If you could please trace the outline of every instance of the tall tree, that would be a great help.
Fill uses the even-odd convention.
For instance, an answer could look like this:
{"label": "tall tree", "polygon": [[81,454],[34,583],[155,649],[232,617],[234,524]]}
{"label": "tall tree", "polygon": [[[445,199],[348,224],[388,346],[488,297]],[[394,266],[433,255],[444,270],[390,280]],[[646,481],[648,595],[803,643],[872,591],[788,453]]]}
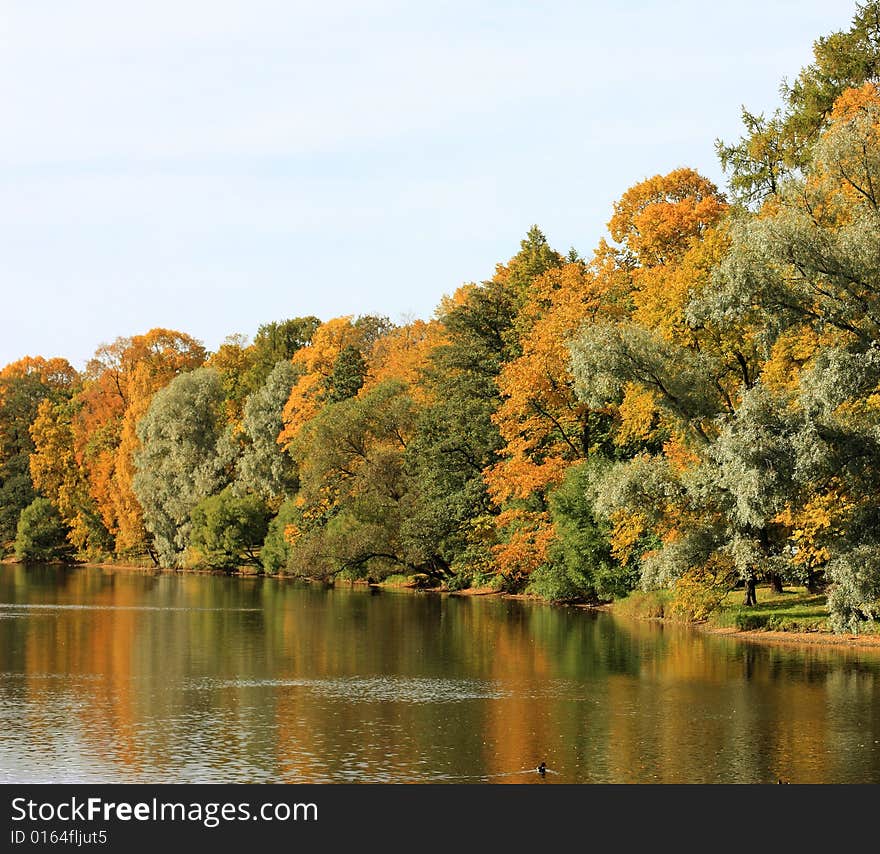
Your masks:
{"label": "tall tree", "polygon": [[416,426],[417,408],[401,381],[386,380],[361,397],[350,397],[328,405],[301,430],[290,449],[300,472],[301,485],[297,500],[299,521],[287,529],[291,547],[289,568],[302,574],[330,576],[345,571],[359,575],[373,574],[379,576],[398,567],[441,572],[443,566],[410,552],[401,532],[410,485],[404,469],[404,454]]}
{"label": "tall tree", "polygon": [[27,357],[7,365],[0,372],[0,552],[5,553],[9,551],[15,538],[19,514],[36,498],[30,471],[29,460],[34,448],[30,427],[43,400],[58,402],[67,399],[74,393],[78,379],[77,373],[65,359],[45,359],[41,357]]}
{"label": "tall tree", "polygon": [[79,404],[75,399],[56,402],[46,399],[40,405],[30,431],[35,446],[30,458],[30,471],[35,489],[56,507],[68,529],[70,541],[79,556],[96,560],[111,554],[113,550],[112,538],[103,523],[96,503],[90,492],[87,471],[83,463],[82,453],[78,453],[74,427]]}
{"label": "tall tree", "polygon": [[133,458],[139,447],[136,425],[146,412],[155,393],[180,373],[200,366],[205,360],[205,351],[200,342],[181,332],[158,328],[139,336],[118,339],[111,344],[101,346],[87,366],[83,390],[79,396],[74,429],[77,455],[81,455],[86,470],[92,497],[97,505],[104,525],[114,538],[114,550],[120,554],[144,554],[149,542],[140,507],[131,485],[134,473]]}
{"label": "tall tree", "polygon": [[559,254],[550,249],[543,234],[534,226],[521,244],[520,251],[505,265],[499,265],[491,281],[463,286],[453,296],[442,301],[437,317],[446,329],[444,341],[433,350],[425,381],[432,404],[424,412],[412,442],[407,449],[408,468],[418,485],[407,521],[408,535],[420,541],[437,543],[438,558],[466,574],[474,561],[491,566],[493,537],[487,537],[486,520],[497,514],[482,475],[494,463],[503,442],[493,416],[501,400],[496,380],[504,365],[522,352],[516,322],[534,279],[565,263]]}
{"label": "tall tree", "polygon": [[803,173],[810,160],[812,146],[828,124],[836,100],[849,88],[857,88],[866,82],[880,82],[880,1],[871,0],[858,5],[849,30],[835,32],[818,39],[813,46],[814,61],[803,69],[793,83],[782,85],[783,105],[768,118],[743,108],[742,113],[745,135],[732,145],[717,141],[716,146],[723,167],[730,175],[730,187],[739,200],[747,206],[759,207],[764,200],[780,191],[787,177]]}
{"label": "tall tree", "polygon": [[289,455],[283,452],[277,441],[283,425],[282,413],[297,377],[296,370],[290,361],[284,360],[277,363],[262,386],[249,397],[245,405],[242,422],[242,429],[244,436],[243,449],[236,465],[236,486],[239,491],[254,493],[277,509],[283,499],[294,493],[297,483],[296,467]]}
{"label": "tall tree", "polygon": [[155,395],[146,413],[136,427],[140,446],[134,455],[135,475],[131,485],[143,509],[144,524],[151,535],[158,560],[165,568],[182,566],[190,538],[192,511],[201,500],[219,491],[231,479],[231,460],[223,458],[219,450],[225,427],[225,396],[221,380],[215,369],[202,368],[179,375]]}

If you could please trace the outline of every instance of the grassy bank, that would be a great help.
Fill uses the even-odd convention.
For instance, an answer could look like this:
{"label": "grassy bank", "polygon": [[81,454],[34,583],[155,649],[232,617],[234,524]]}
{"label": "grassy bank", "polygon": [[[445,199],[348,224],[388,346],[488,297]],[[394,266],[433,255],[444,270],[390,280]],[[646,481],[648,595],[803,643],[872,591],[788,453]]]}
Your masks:
{"label": "grassy bank", "polygon": [[[712,628],[734,629],[740,631],[753,631],[830,632],[825,594],[811,594],[802,587],[786,587],[781,594],[773,592],[770,587],[757,587],[757,605],[747,606],[742,605],[743,590],[731,590],[707,619],[696,621]],[[691,621],[677,609],[673,590],[652,591],[635,591],[625,598],[614,602],[610,608],[616,615],[641,619],[660,619],[677,622]]]}
{"label": "grassy bank", "polygon": [[[827,642],[833,643],[853,636],[836,635],[831,631],[826,596],[809,592],[803,587],[785,587],[782,593],[776,593],[768,586],[759,586],[756,591],[758,603],[750,606],[743,605],[743,590],[731,590],[707,619],[698,622],[705,630],[723,633],[748,633],[752,636],[770,638],[787,637],[792,641]],[[653,619],[671,622],[689,622],[676,608],[673,590],[635,591],[626,598],[616,601],[609,608],[617,616],[641,619]],[[880,632],[876,628],[864,632],[859,638],[867,642],[880,641]]]}
{"label": "grassy bank", "polygon": [[804,588],[785,588],[782,593],[774,593],[770,587],[757,589],[758,604],[750,606],[741,605],[742,591],[735,591],[729,594],[717,612],[710,617],[708,623],[711,627],[734,628],[740,631],[753,631],[757,630],[791,632],[831,632],[828,622],[829,614],[825,594],[811,594]]}

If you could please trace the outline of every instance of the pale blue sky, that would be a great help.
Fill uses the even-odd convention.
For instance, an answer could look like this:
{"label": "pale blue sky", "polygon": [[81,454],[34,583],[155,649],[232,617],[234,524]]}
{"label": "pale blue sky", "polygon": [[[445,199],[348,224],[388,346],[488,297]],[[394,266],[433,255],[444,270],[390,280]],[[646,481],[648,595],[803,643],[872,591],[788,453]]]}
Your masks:
{"label": "pale blue sky", "polygon": [[214,350],[229,333],[253,335],[260,323],[306,314],[382,313],[396,319],[430,316],[441,297],[462,283],[491,277],[495,263],[511,257],[531,223],[538,223],[556,248],[588,254],[604,233],[614,199],[641,178],[688,164],[723,184],[713,142],[738,136],[740,104],[759,110],[775,107],[779,82],[809,61],[814,38],[849,25],[856,3],[837,0],[554,2],[453,2],[214,0],[123,2],[116,0],[2,0],[0,7],[0,280],[3,289],[0,365],[29,354],[66,356],[79,368],[101,342],[163,326],[189,332]]}

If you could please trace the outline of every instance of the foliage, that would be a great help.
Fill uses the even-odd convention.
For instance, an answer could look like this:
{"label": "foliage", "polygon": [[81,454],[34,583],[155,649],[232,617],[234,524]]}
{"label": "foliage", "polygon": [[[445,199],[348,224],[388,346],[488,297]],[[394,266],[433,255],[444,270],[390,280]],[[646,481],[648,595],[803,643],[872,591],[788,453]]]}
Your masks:
{"label": "foliage", "polygon": [[97,505],[90,491],[87,472],[81,456],[76,453],[75,422],[78,410],[77,401],[67,400],[54,403],[46,398],[40,405],[30,430],[35,448],[30,456],[30,470],[34,488],[51,500],[70,529],[69,538],[79,556],[94,560],[104,558],[113,551],[112,537],[104,525]]}
{"label": "foliage", "polygon": [[291,444],[304,425],[320,411],[324,404],[341,400],[351,396],[363,385],[366,363],[373,348],[382,337],[391,331],[392,326],[386,317],[364,316],[354,321],[350,315],[322,323],[314,332],[308,345],[297,350],[291,359],[299,378],[291,391],[283,411],[283,427],[277,439],[285,448]]}
{"label": "foliage", "polygon": [[718,609],[729,593],[730,588],[728,571],[722,564],[720,572],[709,564],[692,568],[678,578],[674,586],[674,595],[669,608],[670,614],[682,617],[688,621],[703,621]]}
{"label": "foliage", "polygon": [[223,569],[234,569],[243,564],[260,566],[259,549],[267,535],[269,511],[265,503],[256,495],[237,496],[229,485],[219,493],[205,498],[194,507],[190,514],[191,524],[189,547],[194,554],[196,563]]}
{"label": "foliage", "polygon": [[278,362],[269,374],[263,385],[250,396],[245,404],[241,424],[242,449],[236,465],[236,486],[239,490],[255,492],[272,506],[277,507],[285,496],[295,492],[297,483],[296,469],[290,457],[282,451],[276,439],[283,426],[282,413],[296,379],[296,370],[290,361],[283,360]]}
{"label": "foliage", "polygon": [[731,188],[744,204],[757,207],[769,196],[775,195],[789,177],[805,170],[809,163],[811,147],[827,125],[835,103],[849,89],[857,88],[867,81],[877,81],[880,76],[880,1],[871,0],[858,5],[850,29],[819,38],[813,45],[814,61],[802,70],[793,83],[782,85],[783,105],[768,119],[762,114],[754,114],[743,108],[742,116],[746,134],[734,144],[726,144],[719,140],[716,146],[723,168],[730,173]]}
{"label": "foliage", "polygon": [[259,327],[252,344],[253,356],[253,366],[249,371],[248,388],[254,390],[262,384],[277,364],[282,361],[290,361],[298,351],[310,344],[316,331],[321,324],[320,320],[312,315],[263,324]]}
{"label": "foliage", "polygon": [[37,497],[21,512],[17,525],[17,532],[15,542],[15,554],[20,560],[43,561],[67,559],[71,556],[71,548],[67,538],[68,531],[57,509],[48,499]]}
{"label": "foliage", "polygon": [[[150,549],[148,534],[144,524],[143,509],[131,486],[135,473],[134,458],[139,448],[137,425],[148,409],[154,394],[181,372],[191,370],[203,363],[206,355],[203,346],[190,335],[157,327],[142,335],[116,339],[113,343],[101,345],[87,365],[82,390],[75,397],[76,411],[73,423],[74,449],[102,524],[113,539],[113,549],[119,555],[139,555]],[[92,539],[101,539],[100,529],[91,532]]]}
{"label": "foliage", "polygon": [[730,178],[729,195],[687,166],[640,180],[622,193],[610,212],[607,234],[590,255],[559,254],[533,225],[513,256],[484,281],[464,284],[442,300],[433,318],[394,325],[384,316],[300,317],[263,324],[252,340],[232,335],[211,355],[186,334],[162,328],[100,346],[81,376],[62,360],[24,359],[0,371],[0,539],[11,544],[19,517],[37,496],[49,502],[78,556],[153,554],[166,567],[197,559],[216,567],[258,562],[267,572],[330,578],[418,577],[423,585],[525,590],[555,601],[603,601],[623,597],[636,610],[689,621],[731,611],[724,596],[741,585],[750,603],[734,621],[766,625],[789,618],[761,611],[769,590],[802,583],[815,595],[827,587],[830,625],[841,631],[862,631],[877,619],[880,596],[880,0],[859,5],[850,29],[817,40],[812,63],[783,88],[780,109],[765,116],[743,111],[744,138],[717,148]]}
{"label": "foliage", "polygon": [[0,372],[0,554],[6,553],[16,536],[16,528],[19,515],[35,496],[28,460],[34,447],[29,429],[43,400],[58,402],[68,398],[74,392],[79,379],[76,371],[63,359],[45,359],[41,357],[27,357],[7,365]]}
{"label": "foliage", "polygon": [[417,421],[417,408],[402,382],[389,380],[360,397],[351,397],[328,405],[303,427],[289,449],[300,471],[300,488],[297,500],[302,522],[287,536],[294,548],[289,562],[297,574],[333,575],[355,568],[383,573],[400,566],[435,568],[429,555],[414,554],[400,535],[408,493],[408,480],[404,468],[404,453]]}
{"label": "foliage", "polygon": [[299,524],[302,520],[302,515],[294,499],[287,499],[279,508],[277,513],[268,524],[267,531],[260,553],[260,562],[265,572],[271,574],[282,574],[287,572],[292,556],[293,548],[292,544],[295,540]]}
{"label": "foliage", "polygon": [[328,402],[337,402],[355,396],[364,384],[367,367],[366,362],[358,347],[349,344],[341,349],[334,362],[333,369],[328,382],[330,390],[328,396]]}
{"label": "foliage", "polygon": [[200,501],[218,491],[229,482],[231,462],[223,458],[218,451],[223,431],[224,395],[220,377],[213,368],[201,368],[192,372],[181,374],[156,394],[146,414],[138,424],[137,433],[141,446],[134,459],[136,470],[132,486],[143,510],[144,522],[152,537],[159,562],[166,567],[180,566],[189,543],[192,525],[190,514]]}

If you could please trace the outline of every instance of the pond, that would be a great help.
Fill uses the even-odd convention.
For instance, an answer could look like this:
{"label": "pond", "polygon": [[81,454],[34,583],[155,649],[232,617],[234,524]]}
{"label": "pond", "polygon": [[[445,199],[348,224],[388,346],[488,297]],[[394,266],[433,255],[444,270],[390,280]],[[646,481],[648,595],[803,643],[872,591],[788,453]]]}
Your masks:
{"label": "pond", "polygon": [[[762,645],[654,623],[621,621],[608,614],[493,597],[459,597],[301,584],[288,581],[45,566],[0,566],[0,782],[276,782],[625,783],[880,782],[880,653],[873,650]],[[553,773],[542,779],[534,770],[542,760]]]}

